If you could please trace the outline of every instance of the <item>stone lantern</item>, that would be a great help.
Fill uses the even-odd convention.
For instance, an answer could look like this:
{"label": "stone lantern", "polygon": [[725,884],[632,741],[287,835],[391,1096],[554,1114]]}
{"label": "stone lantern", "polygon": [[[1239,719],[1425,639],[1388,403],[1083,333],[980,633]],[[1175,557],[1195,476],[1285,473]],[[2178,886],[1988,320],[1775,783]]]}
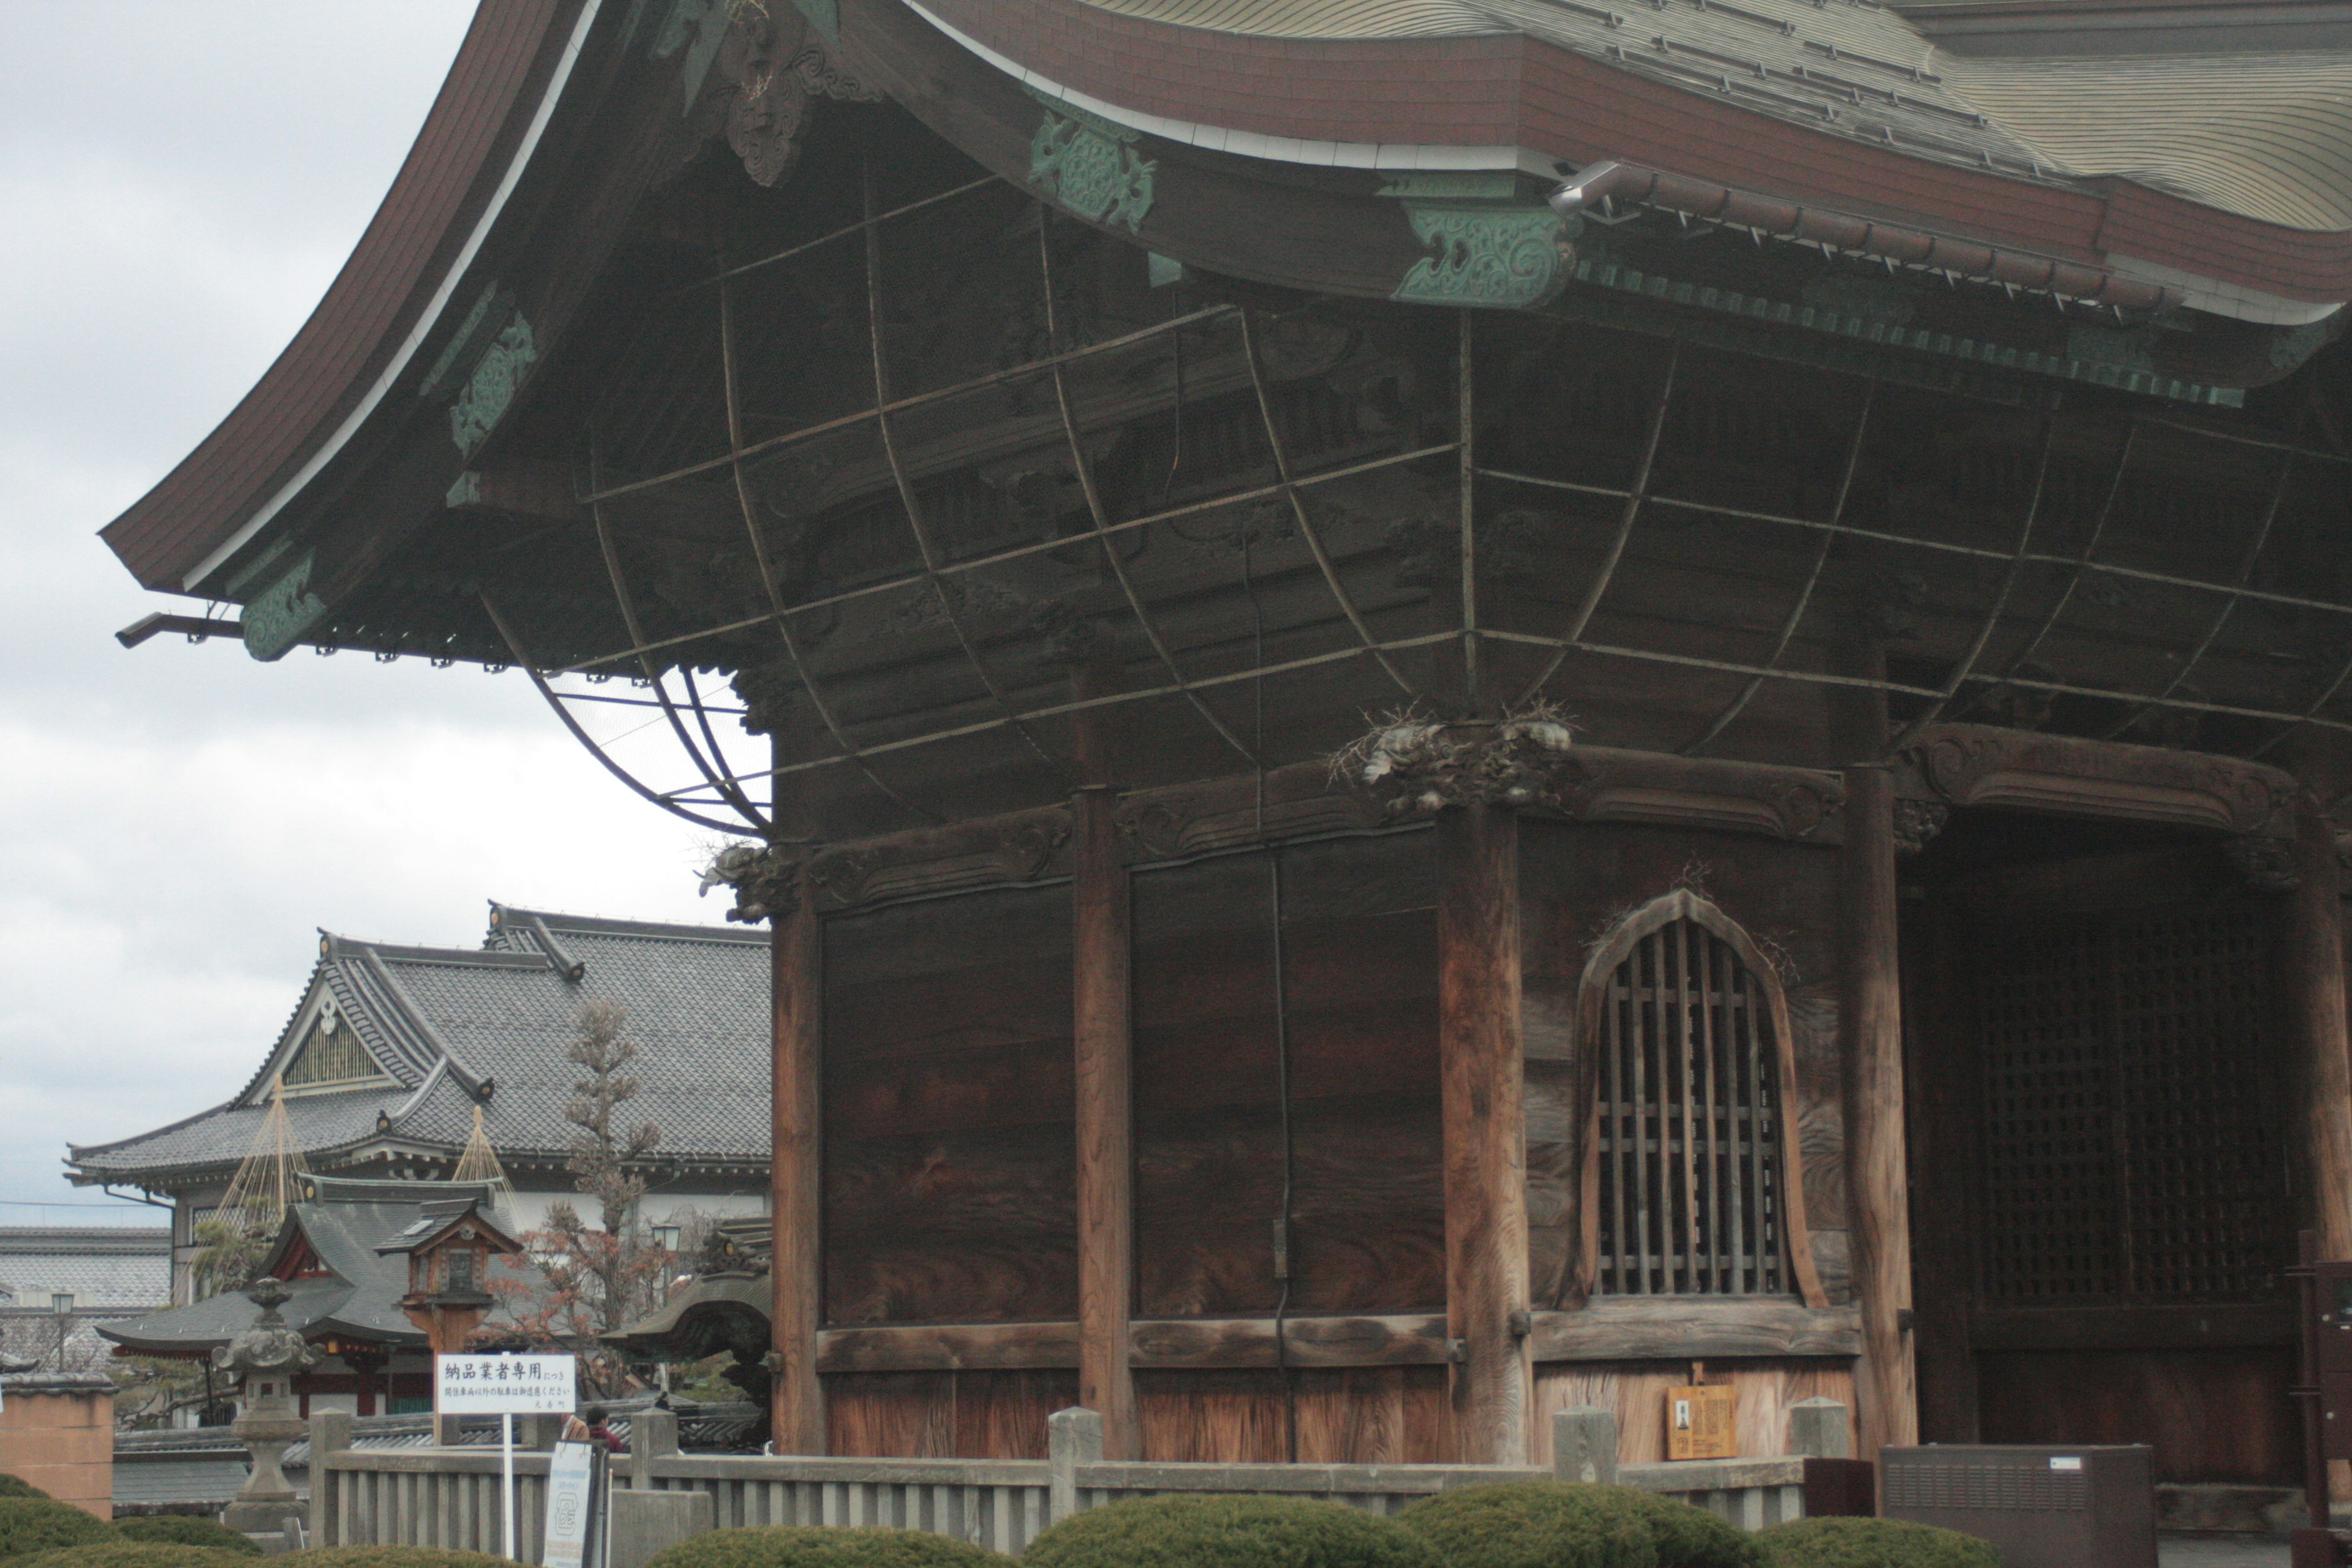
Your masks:
{"label": "stone lantern", "polygon": [[252,1455],[250,1474],[222,1517],[229,1527],[249,1534],[282,1533],[304,1511],[280,1465],[285,1450],[306,1433],[292,1388],[293,1376],[320,1359],[319,1352],[282,1319],[277,1309],[290,1298],[278,1279],[265,1277],[244,1292],[261,1310],[254,1321],[213,1354],[215,1366],[238,1375],[243,1390],[242,1409],[231,1430]]}

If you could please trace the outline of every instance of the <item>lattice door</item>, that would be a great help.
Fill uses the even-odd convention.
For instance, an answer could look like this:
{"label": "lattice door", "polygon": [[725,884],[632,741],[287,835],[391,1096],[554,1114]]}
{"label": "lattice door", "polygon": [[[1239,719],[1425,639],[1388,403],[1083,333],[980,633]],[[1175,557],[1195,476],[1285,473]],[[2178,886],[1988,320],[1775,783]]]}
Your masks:
{"label": "lattice door", "polygon": [[1600,1163],[1597,1290],[1605,1294],[1779,1294],[1787,1292],[1777,1044],[1762,981],[1749,973],[1729,943],[1689,919],[1672,921],[1640,940],[1609,981],[1601,1019],[1599,1102]]}
{"label": "lattice door", "polygon": [[1980,976],[1985,1130],[1983,1260],[1986,1295],[2006,1301],[2093,1297],[2231,1299],[2270,1294],[2286,1255],[2282,1147],[2270,1100],[2276,1070],[2269,1028],[2268,956],[2263,916],[2254,909],[2194,909],[2010,928],[1983,945]]}

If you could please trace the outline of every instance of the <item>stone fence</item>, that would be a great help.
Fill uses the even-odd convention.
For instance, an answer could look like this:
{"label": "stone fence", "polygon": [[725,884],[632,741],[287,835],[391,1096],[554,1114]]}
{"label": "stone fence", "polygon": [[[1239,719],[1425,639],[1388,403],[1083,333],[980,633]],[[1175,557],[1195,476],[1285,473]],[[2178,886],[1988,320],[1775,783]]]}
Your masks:
{"label": "stone fence", "polygon": [[[677,1452],[675,1418],[656,1410],[637,1415],[633,1452],[614,1463],[616,1512],[656,1505],[649,1494],[676,1494],[657,1508],[669,1531],[770,1525],[882,1525],[931,1531],[1017,1555],[1047,1525],[1071,1514],[1129,1498],[1181,1492],[1308,1496],[1392,1515],[1423,1496],[1482,1483],[1543,1477],[1619,1483],[1683,1499],[1750,1530],[1803,1515],[1807,1458],[1843,1458],[1848,1451],[1847,1411],[1835,1401],[1813,1398],[1790,1408],[1787,1457],[1619,1466],[1614,1415],[1588,1407],[1555,1415],[1555,1467],[1110,1462],[1101,1458],[1101,1418],[1084,1408],[1061,1411],[1050,1419],[1046,1460],[924,1459],[698,1455]],[[352,1449],[348,1415],[312,1416],[310,1535],[314,1545],[404,1544],[499,1552],[500,1457],[495,1449]],[[543,1450],[516,1455],[520,1559],[539,1561],[548,1459]],[[613,1568],[634,1568],[644,1553],[624,1549],[623,1537],[643,1537],[616,1524]],[[552,1423],[531,1442],[551,1442]]]}

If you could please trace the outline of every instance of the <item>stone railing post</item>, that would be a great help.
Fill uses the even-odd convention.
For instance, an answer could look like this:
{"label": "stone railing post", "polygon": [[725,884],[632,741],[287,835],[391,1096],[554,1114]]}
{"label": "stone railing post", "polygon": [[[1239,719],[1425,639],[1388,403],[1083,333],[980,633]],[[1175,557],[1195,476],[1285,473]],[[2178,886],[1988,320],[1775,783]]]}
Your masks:
{"label": "stone railing post", "polygon": [[1849,1458],[1853,1457],[1853,1432],[1848,1409],[1843,1403],[1821,1395],[1796,1402],[1788,1411],[1787,1451],[1792,1455],[1823,1458]]}
{"label": "stone railing post", "polygon": [[1613,1485],[1617,1479],[1618,1436],[1616,1418],[1613,1412],[1587,1405],[1553,1415],[1554,1475],[1558,1480]]}
{"label": "stone railing post", "polygon": [[679,1452],[677,1418],[673,1411],[649,1407],[632,1415],[628,1458],[632,1489],[651,1490],[654,1485],[652,1468],[655,1460],[674,1456]]}
{"label": "stone railing post", "polygon": [[345,1412],[320,1412],[309,1417],[310,1470],[308,1528],[310,1546],[319,1547],[345,1544],[329,1534],[336,1517],[335,1492],[340,1484],[328,1467],[328,1457],[351,1447],[354,1417]]}
{"label": "stone railing post", "polygon": [[1081,1407],[1070,1407],[1053,1413],[1048,1418],[1049,1523],[1060,1521],[1079,1510],[1076,1470],[1079,1465],[1101,1462],[1104,1450],[1104,1421],[1098,1413]]}

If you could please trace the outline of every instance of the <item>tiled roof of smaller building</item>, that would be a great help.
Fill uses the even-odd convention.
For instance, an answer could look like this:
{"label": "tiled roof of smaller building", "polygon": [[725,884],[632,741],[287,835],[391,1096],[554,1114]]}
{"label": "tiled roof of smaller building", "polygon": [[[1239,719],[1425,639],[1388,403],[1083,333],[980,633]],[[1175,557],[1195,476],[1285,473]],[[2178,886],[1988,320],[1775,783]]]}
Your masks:
{"label": "tiled roof of smaller building", "polygon": [[169,1301],[172,1294],[172,1246],[169,1227],[0,1227],[0,1307],[48,1308],[54,1293],[71,1293],[77,1310],[112,1308],[148,1309]]}
{"label": "tiled roof of smaller building", "polygon": [[566,1058],[583,1004],[601,997],[622,1005],[638,1056],[628,1069],[641,1088],[624,1115],[662,1129],[656,1158],[701,1164],[765,1166],[770,1142],[768,1094],[769,961],[765,933],[740,929],[617,921],[493,906],[489,934],[481,949],[444,949],[367,942],[322,932],[320,963],[278,1040],[246,1085],[227,1102],[134,1138],[70,1149],[74,1180],[169,1185],[235,1169],[268,1116],[271,1089],[328,1012],[356,1034],[374,1074],[346,1088],[317,1086],[287,1092],[282,1102],[296,1142],[314,1165],[331,1169],[403,1152],[453,1156],[466,1145],[478,1105],[489,1140],[505,1161],[561,1161],[577,1131],[563,1118],[581,1070]]}

